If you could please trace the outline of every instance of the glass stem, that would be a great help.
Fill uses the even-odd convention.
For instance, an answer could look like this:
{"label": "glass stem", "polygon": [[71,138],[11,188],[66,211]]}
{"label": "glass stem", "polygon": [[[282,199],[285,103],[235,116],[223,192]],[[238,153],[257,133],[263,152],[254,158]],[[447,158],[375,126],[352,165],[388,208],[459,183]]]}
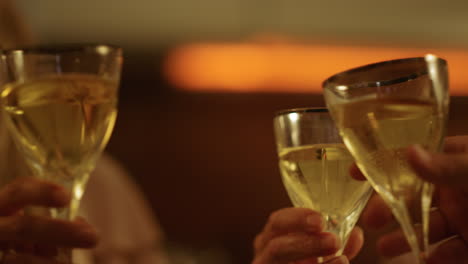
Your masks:
{"label": "glass stem", "polygon": [[71,194],[71,199],[68,207],[60,208],[50,208],[50,215],[52,218],[63,219],[72,221],[77,215],[79,208],[81,199],[83,195],[86,183],[89,177],[89,173],[82,177],[80,176],[74,178],[79,180],[74,180],[68,184],[59,182],[59,184],[65,187]]}
{"label": "glass stem", "polygon": [[[68,207],[60,208],[50,208],[50,216],[53,218],[70,220],[71,221],[76,217],[79,209],[80,203],[82,197],[84,192],[85,186],[89,177],[89,173],[87,173],[82,177],[75,177],[75,179],[79,179],[73,181],[71,186],[66,186],[72,195],[70,203]],[[72,264],[72,249],[68,248],[58,248],[58,252],[57,256],[55,260],[61,263],[68,264]]]}
{"label": "glass stem", "polygon": [[425,182],[423,185],[421,201],[422,201],[421,205],[422,219],[422,228],[423,244],[424,248],[423,249],[425,254],[427,255],[429,248],[429,234],[430,230],[429,229],[430,215],[432,200],[434,189],[434,188],[433,184]]}
{"label": "glass stem", "polygon": [[[392,206],[391,205],[393,213],[399,222],[404,234],[411,249],[414,255],[417,264],[426,264],[424,253],[424,243],[421,241],[424,240],[416,232],[408,210],[405,202],[400,200]],[[425,218],[423,215],[423,219]]]}
{"label": "glass stem", "polygon": [[[323,263],[331,258],[340,256],[342,255],[349,236],[350,231],[348,226],[346,225],[346,221],[337,221],[331,218],[327,218],[326,221],[326,226],[325,230],[329,232],[333,233],[337,236],[341,243],[341,246],[339,250],[333,255],[328,256],[324,257],[318,257],[317,260],[318,263]],[[339,224],[336,223],[341,223]]]}

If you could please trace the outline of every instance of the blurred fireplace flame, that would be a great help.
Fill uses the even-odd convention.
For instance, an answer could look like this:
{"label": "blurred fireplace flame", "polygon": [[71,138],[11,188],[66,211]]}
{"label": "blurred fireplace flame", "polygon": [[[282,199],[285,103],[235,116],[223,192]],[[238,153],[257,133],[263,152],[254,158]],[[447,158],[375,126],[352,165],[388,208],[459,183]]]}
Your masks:
{"label": "blurred fireplace flame", "polygon": [[409,57],[417,57],[430,53],[435,54],[447,60],[449,65],[450,81],[450,91],[452,95],[468,95],[468,50],[458,49],[427,49],[355,46],[324,45],[289,43],[263,43],[248,42],[244,43],[195,43],[182,45],[171,50],[165,62],[164,69],[168,81],[179,89],[190,91],[209,92],[273,92],[296,93],[321,93],[321,83],[330,76],[347,69],[379,61]]}

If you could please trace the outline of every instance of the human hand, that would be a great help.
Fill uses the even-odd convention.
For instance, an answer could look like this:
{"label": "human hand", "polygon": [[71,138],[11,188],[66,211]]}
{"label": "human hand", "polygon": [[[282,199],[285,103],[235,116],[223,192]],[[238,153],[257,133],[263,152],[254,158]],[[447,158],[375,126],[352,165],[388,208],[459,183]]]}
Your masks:
{"label": "human hand", "polygon": [[[444,264],[468,262],[468,248],[467,244],[468,238],[468,136],[458,136],[456,137],[448,137],[445,142],[444,153],[430,153],[417,146],[409,147],[408,152],[408,162],[422,179],[434,183],[436,187],[434,195],[434,209],[430,214],[430,242],[439,244],[428,254],[428,264],[434,264],[439,263]],[[381,198],[376,196],[372,198],[362,216],[363,222],[370,226],[379,227],[393,220],[390,211]],[[391,257],[399,255],[410,250],[402,231],[398,230],[383,236],[378,242],[378,249],[383,255]],[[356,178],[363,178],[362,173],[355,167],[351,169],[351,174]]]}
{"label": "human hand", "polygon": [[[340,244],[336,235],[323,231],[325,223],[319,213],[309,209],[303,208],[285,208],[274,212],[270,216],[261,233],[256,236],[254,243],[255,256],[252,264],[312,264],[317,263],[317,258],[321,256],[329,256],[337,252],[340,247]],[[348,258],[351,259],[356,256],[363,243],[363,237],[362,230],[356,226],[351,233],[346,247],[342,256],[329,259],[326,263],[333,264],[344,264],[349,263]]]}
{"label": "human hand", "polygon": [[23,263],[52,264],[56,263],[53,259],[57,253],[57,248],[93,248],[97,243],[97,235],[91,226],[82,219],[78,219],[74,221],[69,221],[54,219],[42,216],[35,216],[24,214],[23,209],[28,206],[59,207],[65,207],[70,201],[70,196],[63,188],[52,183],[34,178],[19,178],[4,187],[0,190],[0,251],[4,252],[0,256],[0,263],[4,264]]}

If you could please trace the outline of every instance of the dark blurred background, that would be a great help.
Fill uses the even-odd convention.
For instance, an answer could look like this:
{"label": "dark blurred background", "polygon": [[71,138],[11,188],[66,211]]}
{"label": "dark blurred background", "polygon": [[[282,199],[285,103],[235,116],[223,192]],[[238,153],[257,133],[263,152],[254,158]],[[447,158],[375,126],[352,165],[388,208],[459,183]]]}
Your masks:
{"label": "dark blurred background", "polygon": [[468,134],[468,128],[465,115],[468,107],[468,78],[464,72],[468,65],[468,1],[408,0],[380,1],[296,0],[292,1],[278,0],[142,0],[138,1],[110,0],[53,1],[17,0],[18,6],[26,18],[36,38],[42,42],[103,42],[116,44],[125,48],[125,61],[122,80],[118,122],[108,149],[131,173],[146,195],[171,243],[197,252],[205,251],[220,255],[226,263],[249,263],[252,257],[252,239],[261,229],[270,212],[290,205],[279,176],[272,129],[272,116],[279,109],[307,106],[324,106],[319,84],[330,74],[365,63],[432,52],[448,57],[452,72],[452,99],[449,134]]}

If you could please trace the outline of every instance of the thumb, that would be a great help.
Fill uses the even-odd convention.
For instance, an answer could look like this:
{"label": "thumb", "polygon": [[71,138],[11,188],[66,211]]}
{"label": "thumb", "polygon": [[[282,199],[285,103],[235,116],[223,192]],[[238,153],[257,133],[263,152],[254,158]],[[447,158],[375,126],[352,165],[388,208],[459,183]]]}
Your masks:
{"label": "thumb", "polygon": [[427,181],[437,184],[453,187],[460,189],[468,189],[468,153],[456,153],[452,154],[442,153],[431,153],[416,145],[409,148],[407,153],[408,161],[412,168],[414,169],[418,176]]}

